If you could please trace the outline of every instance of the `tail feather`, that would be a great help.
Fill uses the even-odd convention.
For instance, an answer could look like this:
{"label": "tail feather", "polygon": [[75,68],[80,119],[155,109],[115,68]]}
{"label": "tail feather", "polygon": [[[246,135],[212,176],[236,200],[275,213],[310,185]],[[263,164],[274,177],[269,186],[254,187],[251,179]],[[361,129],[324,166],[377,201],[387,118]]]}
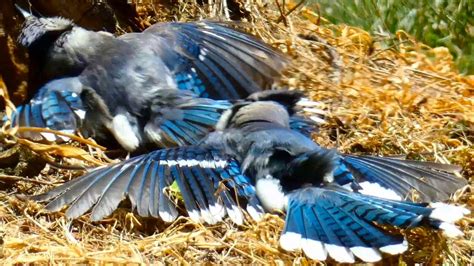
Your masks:
{"label": "tail feather", "polygon": [[[369,234],[361,238],[350,226],[352,224],[348,224],[343,220],[348,219],[347,214],[341,211],[341,209],[336,207],[330,206],[322,206],[319,211],[323,213],[328,217],[327,220],[331,223],[328,225],[331,230],[335,232],[340,241],[347,244],[351,247],[359,246],[362,247],[370,247],[370,242],[368,243],[364,241],[364,237],[369,237],[372,235],[366,230],[363,234]],[[357,222],[351,221],[355,224]],[[369,239],[372,241],[374,239]]]}
{"label": "tail feather", "polygon": [[[380,260],[382,256],[379,251],[395,254],[404,252],[407,248],[406,241],[400,236],[395,236],[384,231],[376,225],[390,225],[404,228],[423,225],[446,231],[456,237],[458,229],[452,224],[454,220],[439,220],[440,210],[435,212],[436,208],[449,208],[443,205],[430,208],[423,204],[383,199],[350,192],[338,186],[330,185],[322,188],[313,187],[298,189],[289,194],[289,201],[285,226],[280,242],[282,247],[286,250],[295,250],[301,248],[308,257],[324,260],[328,254],[338,262],[354,263],[354,256],[366,262],[375,262]],[[451,207],[452,211],[459,212],[456,218],[460,218],[468,212],[464,209]]]}
{"label": "tail feather", "polygon": [[[364,157],[369,161],[381,167],[384,167],[399,175],[408,177],[411,180],[416,180],[413,185],[417,191],[429,197],[433,195],[441,194],[448,199],[449,195],[459,188],[456,184],[462,183],[464,185],[463,179],[457,178],[456,176],[437,171],[431,170],[434,167],[438,167],[434,169],[456,169],[459,167],[453,166],[437,165],[434,163],[423,164],[422,162],[417,162],[392,159],[368,157]],[[426,181],[422,179],[424,177]]]}
{"label": "tail feather", "polygon": [[393,158],[375,157],[382,159],[382,160],[390,162],[394,160],[398,160],[400,163],[426,169],[426,168],[441,171],[454,173],[452,172],[458,172],[462,170],[462,167],[457,165],[445,164],[426,161],[422,161],[410,160],[399,158]]}
{"label": "tail feather", "polygon": [[[400,176],[395,173],[384,168],[373,164],[369,162],[359,160],[359,158],[349,158],[344,161],[349,162],[348,168],[352,170],[360,180],[368,180],[368,182],[375,182],[386,188],[393,189],[400,199],[407,197],[411,190],[418,188],[413,185],[406,179],[400,179]],[[427,195],[422,191],[419,192],[425,196]],[[382,196],[377,194],[376,194],[373,196]],[[363,190],[358,192],[364,193]]]}

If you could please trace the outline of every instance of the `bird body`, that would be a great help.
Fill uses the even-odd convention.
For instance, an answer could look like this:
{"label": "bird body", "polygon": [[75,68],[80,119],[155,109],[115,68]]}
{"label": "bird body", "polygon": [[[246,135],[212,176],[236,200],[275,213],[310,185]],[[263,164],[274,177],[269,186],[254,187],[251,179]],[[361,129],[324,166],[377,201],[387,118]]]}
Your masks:
{"label": "bird body", "polygon": [[95,75],[101,75],[108,87],[92,86],[102,96],[104,90],[113,90],[125,81],[127,85],[127,92],[148,92],[148,90],[160,88],[193,90],[197,95],[221,99],[235,99],[245,97],[254,92],[269,88],[280,75],[288,60],[284,55],[253,37],[233,29],[222,23],[207,21],[180,23],[182,22],[168,22],[158,23],[139,33],[127,33],[117,37],[109,33],[90,31],[76,25],[70,20],[58,17],[40,18],[30,15],[26,19],[21,33],[18,39],[21,44],[27,47],[32,61],[37,61],[42,72],[47,73],[46,80],[68,76],[77,76],[87,69],[86,73],[81,75],[81,81],[98,82],[93,80]]}
{"label": "bird body", "polygon": [[[26,14],[26,20],[18,41],[28,49],[32,61],[39,65],[45,79],[36,95],[16,113],[13,126],[46,126],[56,130],[73,131],[79,126],[98,141],[107,140],[112,136],[128,151],[136,151],[148,146],[163,147],[163,142],[174,142],[164,147],[193,142],[205,135],[218,119],[215,114],[224,111],[223,105],[205,111],[202,106],[180,118],[171,112],[182,113],[179,107],[190,108],[174,98],[179,92],[169,93],[170,90],[186,91],[179,96],[190,100],[189,92],[198,97],[229,100],[238,99],[268,88],[279,78],[288,61],[284,55],[256,38],[233,29],[222,23],[207,21],[181,23],[177,22],[158,23],[139,33],[127,33],[117,37],[109,33],[89,31],[76,25],[71,21],[60,17],[39,18]],[[49,113],[65,114],[73,109],[82,111],[82,117],[76,117],[76,123],[69,122],[70,128],[39,120],[51,119]],[[60,100],[53,110],[41,106],[44,101],[59,94],[78,94],[82,108],[69,106],[68,100]],[[193,136],[164,140],[156,128],[171,127],[160,131],[168,136],[191,131]],[[191,127],[181,119],[185,116],[196,122]],[[162,117],[174,117],[177,122],[172,124]],[[68,115],[69,120],[75,116],[73,112]]]}
{"label": "bird body", "polygon": [[[319,146],[306,136],[291,129],[289,121],[291,106],[288,102],[274,102],[278,97],[262,94],[252,101],[240,101],[234,104],[227,115],[221,117],[219,122],[221,129],[209,134],[198,144],[154,151],[107,167],[98,169],[34,198],[41,201],[50,201],[46,208],[53,212],[69,204],[66,216],[75,218],[92,209],[91,219],[99,220],[111,213],[124,198],[128,198],[139,215],[159,217],[168,222],[174,221],[178,214],[174,205],[165,194],[166,188],[176,181],[182,195],[185,208],[192,219],[212,224],[221,221],[226,214],[234,223],[241,224],[244,218],[237,199],[231,196],[235,193],[244,201],[240,206],[244,207],[253,219],[259,220],[263,213],[277,210],[286,212],[285,226],[280,239],[280,244],[283,249],[291,251],[301,249],[310,258],[324,260],[330,257],[340,262],[354,262],[356,257],[367,262],[374,262],[381,259],[381,252],[398,255],[407,249],[407,243],[402,236],[386,233],[379,225],[389,225],[404,228],[419,226],[426,226],[441,230],[448,236],[455,237],[463,233],[452,224],[469,212],[465,208],[439,203],[421,203],[383,198],[380,192],[389,191],[398,195],[402,200],[407,192],[396,184],[405,183],[432,201],[440,201],[467,182],[441,169],[453,169],[447,166],[433,163],[415,162],[389,158],[346,155]],[[380,187],[377,196],[363,194],[370,191],[361,185],[364,181]],[[386,165],[386,171],[392,175],[381,172],[377,166],[381,161]],[[442,193],[431,194],[432,188]]]}

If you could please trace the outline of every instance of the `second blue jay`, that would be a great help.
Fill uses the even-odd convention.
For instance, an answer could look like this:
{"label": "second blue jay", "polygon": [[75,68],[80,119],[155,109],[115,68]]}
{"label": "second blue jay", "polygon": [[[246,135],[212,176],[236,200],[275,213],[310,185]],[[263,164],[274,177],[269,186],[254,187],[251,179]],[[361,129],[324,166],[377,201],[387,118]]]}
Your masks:
{"label": "second blue jay", "polygon": [[[20,43],[28,48],[31,59],[41,65],[41,73],[47,81],[29,103],[20,107],[12,124],[22,126],[48,127],[53,129],[71,131],[79,125],[97,139],[108,139],[111,134],[127,151],[134,151],[148,145],[160,146],[171,139],[163,140],[155,130],[159,123],[171,116],[179,117],[183,110],[194,104],[186,105],[184,100],[172,98],[166,91],[173,90],[189,91],[200,97],[227,100],[245,97],[252,93],[269,88],[279,76],[288,62],[286,56],[253,37],[216,22],[205,21],[184,23],[174,22],[157,24],[140,33],[129,33],[116,37],[108,33],[88,31],[63,18],[38,18],[21,11],[27,16],[19,39]],[[193,116],[195,120],[201,117],[200,124],[194,131],[203,132],[215,118],[204,110]],[[168,130],[186,131],[182,124],[176,123]],[[226,109],[220,103],[211,107],[211,112]],[[168,106],[168,110],[163,109],[164,104]]]}
{"label": "second blue jay", "polygon": [[[100,93],[109,90],[118,90],[133,91],[142,97],[162,87],[192,90],[199,96],[223,99],[233,99],[245,97],[253,92],[269,88],[280,76],[282,71],[288,63],[286,56],[254,37],[229,27],[224,23],[208,21],[190,22],[168,22],[158,23],[139,33],[127,33],[117,37],[107,32],[86,30],[68,19],[60,17],[36,17],[17,6],[25,20],[18,42],[29,49],[30,59],[39,65],[39,74],[45,81],[65,77],[76,77],[86,70],[87,74],[80,80]],[[102,76],[107,72],[108,79],[94,79]]]}
{"label": "second blue jay", "polygon": [[[99,220],[113,212],[124,198],[128,198],[139,215],[159,217],[165,221],[172,222],[178,215],[176,207],[167,196],[167,188],[175,181],[181,192],[185,208],[192,219],[212,224],[221,220],[227,214],[237,225],[243,222],[243,216],[234,193],[245,202],[244,206],[252,218],[259,219],[264,212],[277,210],[286,211],[285,227],[280,240],[281,248],[291,251],[301,249],[310,258],[324,260],[329,256],[340,262],[354,262],[356,257],[366,262],[374,262],[381,259],[381,253],[398,254],[404,252],[408,245],[402,236],[388,233],[378,226],[389,225],[404,228],[419,226],[426,226],[441,230],[447,235],[453,237],[461,235],[461,231],[454,226],[454,222],[470,212],[466,209],[437,202],[445,199],[452,193],[466,184],[465,180],[450,174],[457,168],[449,165],[379,157],[348,155],[318,146],[312,140],[290,128],[289,104],[274,95],[263,95],[255,101],[237,102],[221,117],[215,132],[211,133],[199,144],[155,151],[109,166],[98,169],[34,198],[41,201],[48,201],[47,210],[56,211],[69,204],[66,217],[75,218],[92,209],[91,220]],[[415,203],[402,200],[412,191],[418,192],[426,203]]]}

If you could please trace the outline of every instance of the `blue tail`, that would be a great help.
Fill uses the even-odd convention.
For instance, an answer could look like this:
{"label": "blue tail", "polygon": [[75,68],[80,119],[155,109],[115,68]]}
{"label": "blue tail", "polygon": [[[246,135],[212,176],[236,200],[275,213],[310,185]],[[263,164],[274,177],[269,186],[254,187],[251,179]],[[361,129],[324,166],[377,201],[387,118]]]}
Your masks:
{"label": "blue tail", "polygon": [[407,245],[403,237],[394,235],[384,231],[374,224],[395,226],[405,228],[423,225],[431,226],[437,229],[443,229],[442,221],[432,217],[433,208],[428,208],[425,204],[388,200],[354,193],[337,186],[329,186],[324,188],[305,188],[297,190],[290,194],[285,227],[280,243],[285,250],[303,249],[306,255],[314,259],[325,260],[328,254],[338,262],[354,263],[354,255],[367,262],[374,262],[381,259],[380,251],[392,254],[402,253],[407,249]]}

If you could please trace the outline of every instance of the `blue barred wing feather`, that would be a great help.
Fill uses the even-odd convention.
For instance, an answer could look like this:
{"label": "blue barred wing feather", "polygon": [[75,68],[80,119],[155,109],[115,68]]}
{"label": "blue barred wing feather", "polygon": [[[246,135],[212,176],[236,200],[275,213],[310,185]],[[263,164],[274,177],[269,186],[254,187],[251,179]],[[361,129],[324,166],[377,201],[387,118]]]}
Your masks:
{"label": "blue barred wing feather", "polygon": [[191,90],[199,96],[217,99],[236,99],[243,98],[254,92],[270,88],[274,81],[280,77],[282,71],[288,63],[286,56],[254,37],[218,23],[207,21],[202,21],[191,23],[162,23],[156,24],[145,31],[144,34],[152,34],[163,38],[168,49],[164,49],[162,44],[163,54],[159,56],[173,73],[179,89]]}
{"label": "blue barred wing feather", "polygon": [[[29,102],[16,108],[12,115],[12,126],[29,127],[34,127],[47,128],[68,133],[74,133],[80,127],[85,111],[80,96],[80,89],[78,89],[76,81],[72,78],[65,78],[52,81],[44,85]],[[20,136],[36,140],[40,140],[44,139],[52,141],[57,140],[55,136],[49,133],[24,132]]]}
{"label": "blue barred wing feather", "polygon": [[35,201],[50,201],[46,208],[51,211],[56,211],[69,204],[66,215],[71,218],[75,218],[92,209],[91,220],[99,220],[113,212],[124,198],[128,198],[139,215],[158,217],[168,222],[175,220],[178,214],[176,207],[166,193],[168,188],[173,182],[177,183],[181,193],[186,211],[193,220],[206,222],[212,224],[221,221],[227,214],[236,224],[241,224],[244,217],[240,209],[235,194],[247,201],[247,209],[254,219],[258,219],[263,210],[256,196],[255,191],[248,178],[241,173],[239,164],[233,159],[214,149],[199,147],[180,148],[159,150],[133,158],[111,166],[100,168],[72,181],[66,183],[42,195],[34,196]]}

